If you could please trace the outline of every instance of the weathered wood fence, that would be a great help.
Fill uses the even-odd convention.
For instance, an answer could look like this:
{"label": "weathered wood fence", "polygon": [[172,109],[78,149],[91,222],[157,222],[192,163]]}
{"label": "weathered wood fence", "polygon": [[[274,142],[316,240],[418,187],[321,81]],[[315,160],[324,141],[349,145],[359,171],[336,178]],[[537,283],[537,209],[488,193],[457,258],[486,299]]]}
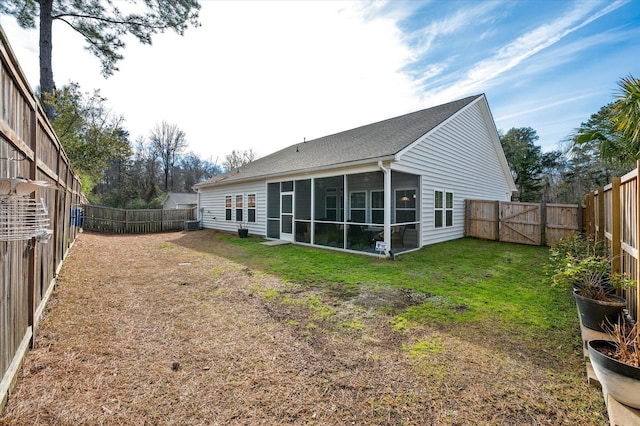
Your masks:
{"label": "weathered wood fence", "polygon": [[149,233],[184,230],[186,221],[191,221],[196,220],[196,209],[150,209],[144,210],[126,209],[120,209],[91,205],[84,205],[84,229],[102,232],[117,233]]}
{"label": "weathered wood fence", "polygon": [[73,173],[68,159],[53,131],[36,96],[31,90],[1,27],[0,30],[0,178],[23,178],[48,182],[49,187],[38,189],[27,197],[40,205],[44,202],[49,229],[53,232],[47,243],[36,242],[36,238],[16,240],[9,237],[14,216],[9,217],[15,196],[5,194],[0,196],[0,216],[4,217],[0,239],[0,413],[5,405],[7,396],[15,380],[25,354],[29,348],[45,305],[53,289],[56,275],[66,254],[76,238],[78,230],[73,216],[83,201],[79,178]]}
{"label": "weathered wood fence", "polygon": [[[614,272],[626,273],[640,284],[640,257],[638,251],[638,243],[640,239],[640,216],[638,212],[639,206],[638,202],[640,187],[638,183],[638,169],[640,165],[639,160],[636,169],[621,177],[613,178],[611,183],[587,195],[585,202],[586,206],[585,225],[587,233],[593,235],[600,240],[606,240],[612,254],[612,267]],[[640,293],[638,286],[624,292],[629,312],[635,319],[639,319]]]}
{"label": "weathered wood fence", "polygon": [[584,210],[582,206],[562,204],[548,204],[513,202],[478,200],[465,200],[465,236],[505,242],[534,245],[546,245],[550,246],[569,234],[582,231],[584,227]]}

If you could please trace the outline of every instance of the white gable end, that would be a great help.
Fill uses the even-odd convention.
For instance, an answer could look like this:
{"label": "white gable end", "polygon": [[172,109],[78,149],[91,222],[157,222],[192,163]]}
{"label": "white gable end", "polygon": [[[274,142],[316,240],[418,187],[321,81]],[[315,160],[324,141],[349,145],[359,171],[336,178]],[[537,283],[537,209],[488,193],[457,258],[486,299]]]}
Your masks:
{"label": "white gable end", "polygon": [[[262,235],[266,235],[266,217],[267,213],[266,184],[263,180],[247,182],[234,185],[223,185],[200,191],[199,205],[200,219],[203,227],[216,229],[233,232],[237,231],[236,210],[235,202],[237,196],[242,196],[243,206],[242,220],[248,228],[251,234]],[[248,222],[247,202],[249,194],[255,195],[255,200],[256,204],[255,208],[256,218],[255,222]],[[232,197],[231,218],[227,220],[225,199],[229,196]]]}
{"label": "white gable end", "polygon": [[[475,102],[454,116],[399,155],[399,160],[392,165],[392,169],[421,175],[421,197],[422,243],[427,244],[462,237],[464,232],[464,199],[509,200],[514,187],[510,176],[505,173],[506,162],[498,140],[496,144],[497,133],[493,124],[482,104]],[[434,203],[435,191],[439,191],[453,193],[454,204],[453,215],[453,226],[438,228],[434,227]]]}

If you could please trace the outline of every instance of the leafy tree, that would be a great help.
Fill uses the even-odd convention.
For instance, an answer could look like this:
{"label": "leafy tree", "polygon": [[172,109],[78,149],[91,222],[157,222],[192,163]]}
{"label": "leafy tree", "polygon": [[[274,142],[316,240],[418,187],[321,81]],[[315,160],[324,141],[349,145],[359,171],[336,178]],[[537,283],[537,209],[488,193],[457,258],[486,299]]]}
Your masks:
{"label": "leafy tree", "polygon": [[181,158],[178,164],[177,172],[180,172],[181,178],[180,186],[174,186],[174,189],[183,192],[191,192],[194,185],[202,181],[223,173],[220,167],[210,162],[203,160],[193,152],[190,152]]}
{"label": "leafy tree", "polygon": [[569,164],[563,183],[563,191],[568,202],[580,202],[585,194],[609,183],[614,176],[620,176],[632,169],[635,164],[635,160],[625,147],[622,137],[615,127],[611,118],[615,104],[611,103],[602,107],[595,113],[572,134],[567,142],[567,156]]}
{"label": "leafy tree", "polygon": [[[40,89],[42,94],[53,94],[55,89],[52,66],[52,29],[54,21],[64,22],[86,40],[86,48],[101,61],[103,76],[108,77],[118,70],[116,63],[124,57],[120,52],[125,46],[124,35],[131,34],[143,44],[151,44],[153,35],[171,29],[182,36],[189,25],[198,26],[200,5],[197,0],[146,0],[139,2],[117,2],[113,0],[3,0],[0,4],[0,14],[13,15],[21,27],[26,29],[39,27],[40,71]],[[53,111],[50,104],[47,108],[47,117],[52,118]],[[119,7],[123,6],[129,11],[123,12]]]}
{"label": "leafy tree", "polygon": [[[160,189],[163,178],[159,173],[161,168],[158,154],[151,143],[139,138],[132,148],[134,152],[132,156],[124,160],[112,161],[109,169],[105,172],[103,180],[94,188],[94,194],[98,197],[95,201],[110,207],[138,209],[145,208],[161,208],[166,193]],[[191,192],[194,184],[221,173],[220,167],[208,161],[202,160],[195,153],[191,152],[183,156],[181,156],[172,169],[173,183],[170,190],[182,192]]]}
{"label": "leafy tree", "polygon": [[225,158],[222,165],[226,172],[236,169],[255,160],[257,156],[253,149],[243,151],[239,150],[238,151],[234,150],[229,154]]}
{"label": "leafy tree", "polygon": [[559,195],[557,190],[562,178],[567,165],[566,159],[561,151],[552,151],[543,153],[541,159],[541,202],[552,203],[559,202]]}
{"label": "leafy tree", "polygon": [[594,155],[604,162],[620,165],[628,164],[632,159],[628,154],[624,146],[620,135],[616,130],[611,118],[614,105],[615,104],[611,103],[604,106],[596,113],[592,114],[587,123],[581,123],[580,127],[574,131],[570,138],[569,155],[579,152],[588,152],[592,155]]}
{"label": "leafy tree", "polygon": [[157,183],[160,180],[158,176],[159,172],[158,155],[152,143],[145,142],[144,138],[141,137],[137,139],[134,151],[134,160],[131,174],[137,183],[139,197],[148,202],[159,194],[160,190]]}
{"label": "leafy tree", "polygon": [[571,152],[586,148],[599,156],[604,162],[622,169],[627,169],[640,159],[640,80],[629,76],[620,80],[618,84],[619,88],[615,101],[603,107],[578,128],[571,137]]}
{"label": "leafy tree", "polygon": [[164,173],[164,190],[169,191],[169,179],[176,161],[176,156],[185,149],[187,145],[185,132],[181,130],[174,124],[170,124],[163,120],[161,123],[155,125],[151,132],[150,141],[156,153],[160,158]]}
{"label": "leafy tree", "polygon": [[614,129],[619,134],[628,157],[636,160],[640,159],[640,80],[630,75],[618,81],[619,90],[616,96],[616,101],[611,111],[610,119]]}
{"label": "leafy tree", "polygon": [[534,144],[539,138],[535,130],[528,128],[512,128],[505,134],[500,136],[501,141],[504,152],[512,173],[514,180],[519,192],[519,199],[524,202],[533,201],[539,201],[541,195],[542,185],[541,181],[542,163],[542,157],[541,148]]}
{"label": "leafy tree", "polygon": [[46,101],[55,105],[56,113],[52,121],[52,125],[64,148],[74,168],[82,178],[83,188],[86,194],[90,193],[94,185],[102,180],[104,173],[109,168],[110,162],[126,159],[130,154],[128,139],[129,135],[123,126],[124,122],[123,117],[115,114],[106,106],[106,99],[100,95],[100,91],[96,90],[92,93],[81,93],[78,83],[71,83],[57,91],[55,97],[48,96]]}

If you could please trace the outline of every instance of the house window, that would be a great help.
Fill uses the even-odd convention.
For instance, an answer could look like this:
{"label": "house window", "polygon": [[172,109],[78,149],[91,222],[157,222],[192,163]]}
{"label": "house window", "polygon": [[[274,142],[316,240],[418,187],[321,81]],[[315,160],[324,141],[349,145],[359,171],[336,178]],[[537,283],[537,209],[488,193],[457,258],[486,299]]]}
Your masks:
{"label": "house window", "polygon": [[337,196],[333,195],[327,195],[326,200],[326,218],[333,221],[337,220]]}
{"label": "house window", "polygon": [[256,222],[256,194],[248,194],[247,197],[247,221],[250,222]]}
{"label": "house window", "polygon": [[230,195],[225,197],[225,218],[228,222],[232,220],[232,195],[231,197]]}
{"label": "house window", "polygon": [[384,191],[371,191],[371,222],[377,224],[384,224]]}
{"label": "house window", "polygon": [[235,200],[235,208],[236,210],[235,219],[238,223],[243,221],[243,196],[241,195],[236,195]]}
{"label": "house window", "polygon": [[416,189],[406,189],[404,190],[395,190],[395,222],[399,223],[416,222]]}
{"label": "house window", "polygon": [[453,192],[435,191],[434,208],[435,206],[434,224],[435,228],[449,227],[453,226]]}
{"label": "house window", "polygon": [[350,195],[350,221],[358,223],[366,223],[366,192],[352,192]]}
{"label": "house window", "polygon": [[325,207],[325,215],[327,220],[334,221],[341,221],[344,211],[344,198],[342,194],[342,188],[339,193],[337,188],[329,188],[326,190]]}

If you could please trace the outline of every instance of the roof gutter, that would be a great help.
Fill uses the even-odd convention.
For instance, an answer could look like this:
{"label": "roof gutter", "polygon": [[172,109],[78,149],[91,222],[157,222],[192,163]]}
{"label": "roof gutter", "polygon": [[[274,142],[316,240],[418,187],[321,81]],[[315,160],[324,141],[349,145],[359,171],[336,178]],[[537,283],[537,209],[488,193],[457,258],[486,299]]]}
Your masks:
{"label": "roof gutter", "polygon": [[[376,158],[369,158],[350,162],[335,164],[328,166],[320,166],[306,169],[302,169],[258,175],[244,178],[242,177],[231,180],[222,180],[208,184],[204,182],[194,185],[194,188],[199,189],[212,186],[220,186],[228,184],[233,184],[245,181],[268,179],[275,177],[303,173],[308,174],[323,171],[328,171],[350,166],[357,166],[365,164],[369,164],[375,162]],[[377,159],[379,164],[383,161],[392,161],[396,159],[396,155],[390,155],[383,157],[378,157]]]}

